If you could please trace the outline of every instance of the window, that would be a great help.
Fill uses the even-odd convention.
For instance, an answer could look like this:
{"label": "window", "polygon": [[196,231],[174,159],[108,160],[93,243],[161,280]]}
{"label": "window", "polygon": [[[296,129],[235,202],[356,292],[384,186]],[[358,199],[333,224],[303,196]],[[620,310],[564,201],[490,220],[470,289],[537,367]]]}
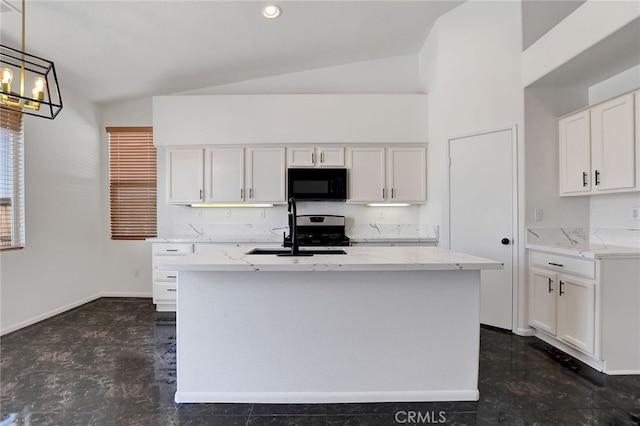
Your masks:
{"label": "window", "polygon": [[22,113],[3,108],[0,111],[0,249],[10,249],[24,247],[25,241],[24,209],[24,156],[22,126]]}
{"label": "window", "polygon": [[107,131],[109,135],[109,161],[111,240],[139,240],[157,236],[157,221],[156,217],[157,197],[157,186],[156,182],[157,170],[157,160],[156,149],[153,145],[153,133],[151,127],[126,127],[122,128],[108,127]]}

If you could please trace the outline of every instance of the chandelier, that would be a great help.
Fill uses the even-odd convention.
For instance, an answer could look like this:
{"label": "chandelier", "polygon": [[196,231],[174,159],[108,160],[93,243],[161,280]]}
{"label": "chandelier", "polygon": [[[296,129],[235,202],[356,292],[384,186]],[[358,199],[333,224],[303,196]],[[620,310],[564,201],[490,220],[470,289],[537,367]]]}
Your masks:
{"label": "chandelier", "polygon": [[[53,62],[25,52],[25,0],[22,0],[22,48],[19,50],[0,44],[0,108],[19,112],[30,115],[52,119],[56,117],[62,108],[62,101],[56,74]],[[31,85],[30,91],[26,92],[26,85]]]}

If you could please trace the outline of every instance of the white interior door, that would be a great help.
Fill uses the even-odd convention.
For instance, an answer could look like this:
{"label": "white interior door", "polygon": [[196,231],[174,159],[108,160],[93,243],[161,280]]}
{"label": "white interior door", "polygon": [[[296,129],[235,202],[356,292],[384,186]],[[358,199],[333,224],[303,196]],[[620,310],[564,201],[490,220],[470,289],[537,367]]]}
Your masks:
{"label": "white interior door", "polygon": [[515,250],[514,239],[514,193],[515,183],[513,159],[513,131],[509,129],[452,139],[449,141],[450,159],[449,182],[449,233],[451,250],[463,252],[500,261],[504,264],[504,270],[481,271],[481,324],[512,330],[513,294],[513,255]]}

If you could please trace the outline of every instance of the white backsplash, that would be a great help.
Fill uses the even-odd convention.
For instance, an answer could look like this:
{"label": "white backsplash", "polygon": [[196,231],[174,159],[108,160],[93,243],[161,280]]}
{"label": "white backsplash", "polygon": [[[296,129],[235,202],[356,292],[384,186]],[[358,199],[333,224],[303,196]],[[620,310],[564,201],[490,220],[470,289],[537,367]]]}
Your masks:
{"label": "white backsplash", "polygon": [[590,244],[598,244],[604,246],[620,246],[640,248],[640,229],[636,228],[621,229],[605,228],[595,228],[591,229],[579,228],[529,228],[527,231],[527,243],[532,244],[539,244],[564,245],[577,248]]}

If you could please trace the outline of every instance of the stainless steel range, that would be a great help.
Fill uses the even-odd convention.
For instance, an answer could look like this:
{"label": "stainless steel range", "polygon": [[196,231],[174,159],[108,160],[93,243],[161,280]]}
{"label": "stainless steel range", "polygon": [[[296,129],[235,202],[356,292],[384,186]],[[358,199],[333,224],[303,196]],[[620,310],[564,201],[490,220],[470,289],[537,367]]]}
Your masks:
{"label": "stainless steel range", "polygon": [[[301,215],[296,217],[296,224],[299,246],[349,246],[349,239],[345,234],[345,217],[334,215]],[[291,235],[284,237],[284,247],[291,247]]]}

